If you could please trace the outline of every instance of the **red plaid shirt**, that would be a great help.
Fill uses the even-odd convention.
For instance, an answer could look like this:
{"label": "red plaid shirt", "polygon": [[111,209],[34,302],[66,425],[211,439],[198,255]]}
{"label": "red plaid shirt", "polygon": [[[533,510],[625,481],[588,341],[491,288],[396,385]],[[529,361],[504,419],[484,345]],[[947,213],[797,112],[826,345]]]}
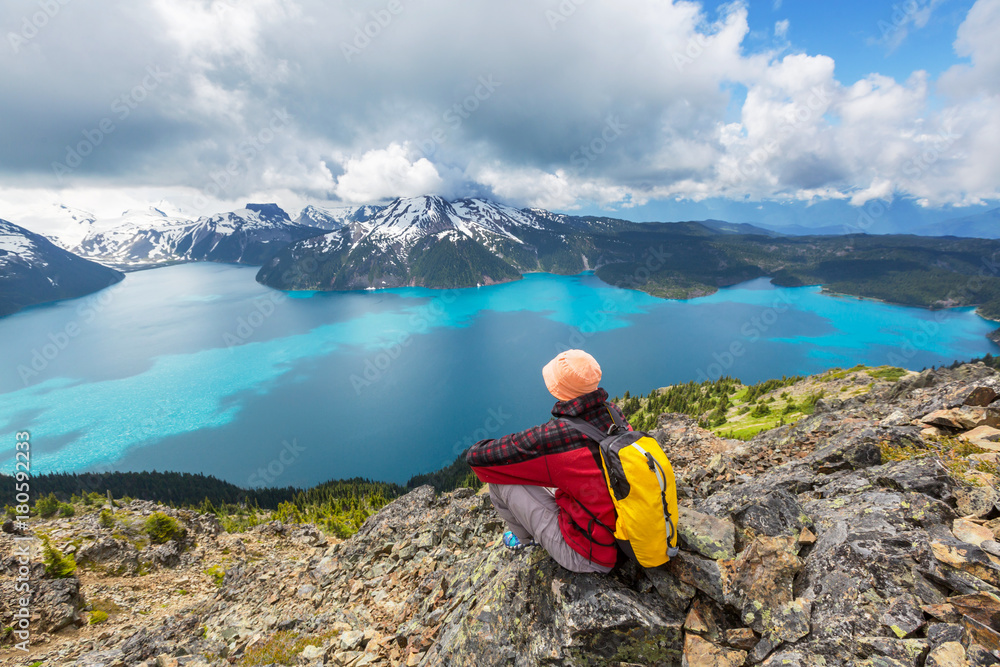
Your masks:
{"label": "red plaid shirt", "polygon": [[[497,439],[480,441],[471,447],[465,458],[480,479],[487,483],[535,485],[556,488],[555,499],[560,509],[559,522],[564,538],[574,550],[598,564],[613,567],[618,556],[613,533],[616,518],[614,508],[602,468],[598,443],[559,421],[551,421],[541,425]],[[572,400],[557,402],[552,410],[553,417],[576,417],[584,419],[606,433],[614,422],[606,406],[608,393],[601,388]],[[617,407],[611,404],[610,409],[616,410],[623,421],[627,424]]]}

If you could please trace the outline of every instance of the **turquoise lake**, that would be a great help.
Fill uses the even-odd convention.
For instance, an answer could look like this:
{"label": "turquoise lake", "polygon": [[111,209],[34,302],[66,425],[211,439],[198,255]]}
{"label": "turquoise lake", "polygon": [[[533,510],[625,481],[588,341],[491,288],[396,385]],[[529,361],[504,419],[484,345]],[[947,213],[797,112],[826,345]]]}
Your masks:
{"label": "turquoise lake", "polygon": [[834,366],[894,364],[917,370],[1000,351],[985,335],[998,326],[963,308],[937,312],[822,294],[819,287],[777,288],[762,278],[689,301],[668,301],[609,286],[590,274],[566,277],[535,273],[520,281],[496,286],[446,291],[406,288],[375,292],[283,294],[255,283],[255,268],[213,264],[189,264],[132,273],[121,283],[98,294],[30,309],[0,321],[0,442],[6,443],[0,469],[11,473],[16,431],[31,431],[32,472],[103,470],[169,470],[207,473],[243,486],[300,486],[352,476],[403,482],[414,474],[441,468],[475,440],[498,436],[547,420],[553,400],[544,388],[540,368],[560,350],[576,346],[591,352],[603,366],[605,387],[612,396],[726,374],[750,382],[786,375],[815,373]]}

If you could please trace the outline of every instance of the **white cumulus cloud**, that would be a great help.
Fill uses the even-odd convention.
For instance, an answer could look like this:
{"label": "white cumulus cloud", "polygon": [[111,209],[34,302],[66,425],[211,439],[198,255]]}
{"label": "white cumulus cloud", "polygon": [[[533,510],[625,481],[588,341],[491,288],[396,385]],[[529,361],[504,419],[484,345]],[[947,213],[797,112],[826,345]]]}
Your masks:
{"label": "white cumulus cloud", "polygon": [[339,198],[349,203],[362,203],[403,196],[413,196],[436,193],[443,187],[443,181],[434,165],[424,157],[411,161],[406,146],[394,143],[384,149],[369,150],[360,157],[347,159],[344,164],[344,173],[337,179],[334,191]]}

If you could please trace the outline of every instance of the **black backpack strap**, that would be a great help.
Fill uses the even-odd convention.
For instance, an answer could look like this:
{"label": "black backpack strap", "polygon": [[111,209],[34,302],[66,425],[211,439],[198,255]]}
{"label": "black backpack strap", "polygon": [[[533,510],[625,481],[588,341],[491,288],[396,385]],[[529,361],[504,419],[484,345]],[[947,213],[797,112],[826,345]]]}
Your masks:
{"label": "black backpack strap", "polygon": [[[614,530],[599,519],[592,511],[576,498],[571,496],[572,498],[591,518],[587,529],[585,529],[569,516],[573,526],[591,542],[591,556],[587,559],[592,561],[592,544],[608,547],[614,546],[618,543],[614,536]],[[570,427],[600,444],[604,440],[610,436],[584,419],[569,417],[562,417],[557,420],[564,422]],[[611,537],[611,541],[607,543],[601,542],[595,539],[592,534],[592,528],[595,523],[607,532]]]}
{"label": "black backpack strap", "polygon": [[594,440],[599,444],[610,435],[601,431],[601,430],[585,420],[579,418],[567,417],[563,417],[558,420],[564,422],[568,425],[584,435]]}
{"label": "black backpack strap", "polygon": [[616,433],[619,431],[626,431],[628,429],[623,420],[622,416],[617,407],[606,401],[605,405],[614,424],[614,428],[612,433]]}

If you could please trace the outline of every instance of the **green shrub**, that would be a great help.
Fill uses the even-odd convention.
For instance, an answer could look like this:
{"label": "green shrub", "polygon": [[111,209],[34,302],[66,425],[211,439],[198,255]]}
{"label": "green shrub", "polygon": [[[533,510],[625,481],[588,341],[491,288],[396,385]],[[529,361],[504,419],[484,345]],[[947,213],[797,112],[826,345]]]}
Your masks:
{"label": "green shrub", "polygon": [[95,625],[103,622],[108,619],[108,615],[105,611],[96,610],[91,613],[89,619],[89,625]]}
{"label": "green shrub", "polygon": [[53,492],[35,501],[35,512],[43,518],[49,518],[56,514],[59,509],[60,503]]}
{"label": "green shrub", "polygon": [[162,544],[174,539],[182,538],[186,532],[175,519],[159,511],[150,515],[146,520],[144,524],[144,529],[153,544]]}
{"label": "green shrub", "polygon": [[825,391],[821,390],[820,391],[812,393],[803,399],[802,404],[801,411],[805,414],[809,415],[814,414],[816,402],[825,396]]}
{"label": "green shrub", "polygon": [[218,588],[222,587],[225,575],[225,569],[217,565],[216,564],[204,571],[212,578],[214,585]]}
{"label": "green shrub", "polygon": [[292,502],[280,502],[274,514],[274,519],[286,523],[303,523],[304,520],[300,511]]}
{"label": "green shrub", "polygon": [[72,517],[76,514],[73,505],[66,503],[60,503],[58,507],[58,512],[60,517],[66,517],[64,518]]}
{"label": "green shrub", "polygon": [[868,375],[875,379],[883,379],[891,381],[897,381],[906,375],[907,371],[904,369],[896,367],[885,367],[874,370],[867,371]]}
{"label": "green shrub", "polygon": [[109,529],[113,528],[115,524],[114,515],[110,509],[105,508],[101,510],[99,517],[99,525],[104,528]]}
{"label": "green shrub", "polygon": [[331,631],[318,636],[306,638],[293,631],[282,630],[277,632],[265,641],[255,644],[253,648],[247,650],[238,663],[238,667],[253,667],[261,665],[280,664],[294,664],[300,653],[308,646],[322,646],[332,638],[338,635],[339,631]]}
{"label": "green shrub", "polygon": [[46,574],[53,578],[67,578],[71,576],[75,573],[77,565],[72,555],[65,555],[56,548],[52,546],[48,538],[43,538],[43,558]]}
{"label": "green shrub", "polygon": [[764,403],[758,403],[754,408],[751,413],[751,417],[764,417],[770,415],[771,413],[770,407]]}

